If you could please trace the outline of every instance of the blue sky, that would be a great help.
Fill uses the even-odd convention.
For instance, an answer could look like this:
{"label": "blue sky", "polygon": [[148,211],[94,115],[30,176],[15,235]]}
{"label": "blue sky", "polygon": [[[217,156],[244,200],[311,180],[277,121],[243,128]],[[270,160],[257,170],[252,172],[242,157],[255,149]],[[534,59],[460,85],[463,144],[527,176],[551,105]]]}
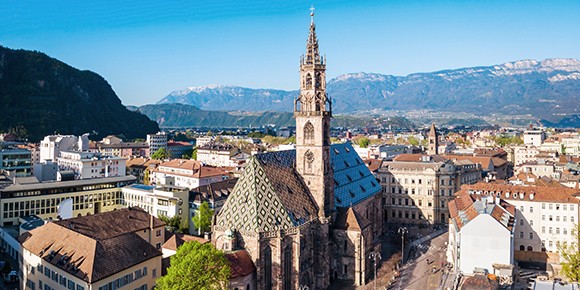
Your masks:
{"label": "blue sky", "polygon": [[398,75],[472,66],[485,66],[523,59],[540,59],[560,57],[580,59],[580,1],[469,1],[420,1],[412,0],[390,1],[279,1],[275,0],[215,1],[109,1],[77,1],[3,0],[0,4],[0,46],[41,51],[80,69],[97,72],[109,82],[125,105],[139,105],[156,102],[174,90],[211,84],[234,85],[257,88],[298,89],[298,59],[304,50],[308,31],[310,6],[315,4],[317,29],[321,51],[328,56],[328,78],[351,72],[371,72]]}

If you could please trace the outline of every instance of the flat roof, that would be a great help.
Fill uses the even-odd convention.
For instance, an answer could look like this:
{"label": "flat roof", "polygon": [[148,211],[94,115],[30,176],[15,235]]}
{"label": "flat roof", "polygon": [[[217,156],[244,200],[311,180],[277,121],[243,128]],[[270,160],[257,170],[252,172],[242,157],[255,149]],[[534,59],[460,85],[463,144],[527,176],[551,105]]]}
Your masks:
{"label": "flat roof", "polygon": [[89,179],[85,179],[66,181],[47,182],[28,184],[12,184],[0,190],[0,192],[13,192],[24,191],[37,190],[58,188],[65,187],[83,186],[90,185],[95,185],[107,183],[124,182],[136,181],[136,177],[131,175],[121,176]]}

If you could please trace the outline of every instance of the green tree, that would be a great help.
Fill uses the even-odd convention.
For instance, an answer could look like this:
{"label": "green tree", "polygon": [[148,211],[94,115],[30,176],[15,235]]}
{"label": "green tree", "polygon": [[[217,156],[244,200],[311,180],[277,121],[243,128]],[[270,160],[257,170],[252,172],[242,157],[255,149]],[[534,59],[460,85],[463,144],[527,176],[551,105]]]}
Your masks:
{"label": "green tree", "polygon": [[204,201],[200,205],[195,214],[192,218],[192,220],[196,229],[198,229],[198,235],[201,235],[202,233],[210,230],[212,217],[213,217],[214,211],[210,208],[209,203]]}
{"label": "green tree", "polygon": [[179,290],[198,289],[202,290],[227,289],[230,273],[230,268],[227,259],[222,251],[218,250],[210,243],[201,244],[195,240],[184,244],[178,248],[176,254],[170,257],[170,266],[167,270],[167,275],[163,276],[156,281],[156,289],[161,290]]}
{"label": "green tree", "polygon": [[557,243],[557,247],[559,252],[561,256],[565,262],[561,263],[562,267],[562,271],[565,276],[572,282],[576,282],[580,281],[580,250],[579,246],[580,242],[580,224],[576,224],[572,230],[572,233],[576,239],[576,241],[570,244]]}
{"label": "green tree", "polygon": [[160,148],[152,155],[151,156],[152,159],[162,160],[165,159],[169,157],[166,148],[162,147],[163,148]]}
{"label": "green tree", "polygon": [[419,140],[416,138],[412,136],[411,135],[408,139],[408,143],[409,141],[410,145],[417,146],[419,145]]}
{"label": "green tree", "polygon": [[370,142],[369,138],[363,137],[358,140],[359,147],[360,146],[362,148],[367,148],[369,146]]}
{"label": "green tree", "polygon": [[183,153],[182,158],[187,159],[192,159],[192,157],[194,150],[195,149],[191,148],[184,152],[184,155]]}
{"label": "green tree", "polygon": [[171,218],[164,215],[163,215],[159,217],[159,219],[166,223],[166,229],[171,232],[176,233],[187,233],[188,231],[188,225],[183,222],[180,216],[176,215],[172,217]]}

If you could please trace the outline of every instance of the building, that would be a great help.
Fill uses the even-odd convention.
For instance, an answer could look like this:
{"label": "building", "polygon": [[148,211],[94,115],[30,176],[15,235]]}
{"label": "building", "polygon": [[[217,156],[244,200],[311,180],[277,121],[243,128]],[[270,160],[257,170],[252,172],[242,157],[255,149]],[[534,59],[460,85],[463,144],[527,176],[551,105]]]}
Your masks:
{"label": "building", "polygon": [[514,234],[516,230],[515,217],[515,207],[496,195],[483,193],[473,195],[463,191],[457,194],[455,199],[449,202],[450,219],[449,224],[449,239],[447,253],[448,262],[452,263],[457,270],[464,274],[470,275],[480,272],[486,272],[498,275],[501,268],[510,267],[514,264]]}
{"label": "building", "polygon": [[180,216],[183,224],[188,224],[189,210],[189,190],[184,188],[170,187],[159,187],[140,184],[132,184],[122,188],[124,202],[127,207],[138,207],[146,211],[151,215],[159,218],[163,216],[169,217]]}
{"label": "building", "polygon": [[507,179],[513,175],[513,169],[510,163],[505,159],[499,157],[483,156],[457,155],[448,154],[443,157],[453,160],[469,160],[474,163],[481,165],[485,177],[489,179],[503,180]]}
{"label": "building", "polygon": [[428,136],[428,147],[427,154],[430,155],[435,155],[439,154],[439,137],[434,123],[432,123]]}
{"label": "building", "polygon": [[541,146],[541,145],[544,141],[546,139],[546,135],[544,131],[540,130],[525,130],[523,134],[523,141],[524,145],[532,146],[537,147]]}
{"label": "building", "polygon": [[173,159],[162,163],[155,169],[151,170],[150,177],[150,184],[174,186],[192,189],[205,185],[221,181],[227,178],[227,173],[223,170],[219,168],[210,166],[205,166],[200,162],[195,160],[179,159]]}
{"label": "building", "polygon": [[558,243],[569,244],[576,242],[573,232],[574,226],[579,221],[580,190],[563,187],[525,186],[511,185],[481,182],[473,185],[464,186],[461,191],[472,195],[478,194],[499,196],[514,206],[516,210],[515,214],[516,226],[514,243],[515,247],[515,259],[519,261],[531,262],[548,263],[558,267],[560,260],[558,253]]}
{"label": "building", "polygon": [[160,249],[164,239],[164,223],[141,210],[128,208],[110,212],[47,223],[22,235],[19,239],[22,244],[22,289],[44,289],[109,290],[124,287],[132,289],[153,289],[156,280],[161,274],[161,264],[162,254]]}
{"label": "building", "polygon": [[202,146],[198,146],[197,151],[197,160],[205,164],[215,166],[232,166],[232,162],[230,160],[232,157],[239,153],[239,149],[231,144],[224,144],[211,142],[205,144]]}
{"label": "building", "polygon": [[32,168],[31,159],[31,153],[29,150],[6,146],[0,144],[0,171],[5,171],[9,172],[13,176],[27,176],[31,175]]}
{"label": "building", "polygon": [[455,192],[459,190],[461,185],[475,183],[481,180],[482,176],[481,166],[468,160],[450,160],[438,155],[404,154],[398,156],[392,161],[386,161],[382,163],[376,174],[381,183],[384,199],[384,221],[399,223],[426,224],[432,224],[447,223],[449,216],[447,204],[453,197]]}
{"label": "building", "polygon": [[17,183],[0,185],[0,226],[15,225],[19,223],[19,218],[30,215],[36,215],[45,220],[51,219],[58,220],[58,210],[60,203],[68,199],[72,200],[72,207],[73,216],[81,216],[114,210],[124,207],[124,203],[121,188],[136,181],[134,176],[119,176],[114,177],[52,182],[37,182],[21,184]]}
{"label": "building", "polygon": [[153,159],[141,157],[130,157],[126,162],[126,173],[133,176],[137,177],[137,183],[145,184],[149,184],[150,180],[149,176],[151,171],[156,168],[161,162],[161,161]]}
{"label": "building", "polygon": [[85,134],[79,138],[79,137],[72,135],[53,135],[45,136],[40,145],[40,162],[47,160],[50,160],[57,163],[57,160],[60,156],[60,151],[72,151],[70,150],[79,151],[88,151],[88,135]]}
{"label": "building", "polygon": [[155,134],[147,134],[147,138],[146,141],[149,146],[149,152],[151,155],[161,148],[167,148],[167,143],[168,141],[167,136],[165,132],[159,132]]}
{"label": "building", "polygon": [[119,176],[124,176],[126,173],[126,159],[121,157],[109,156],[99,154],[101,153],[73,151],[61,151],[57,163],[58,163],[59,171],[65,171],[69,170],[74,172],[76,179],[85,179],[106,177]]}
{"label": "building", "polygon": [[189,143],[185,142],[169,141],[167,144],[167,152],[170,158],[184,158],[182,157],[186,154],[192,155],[191,154],[193,150],[193,145]]}
{"label": "building", "polygon": [[151,154],[149,144],[145,142],[121,142],[119,138],[112,136],[108,136],[101,141],[95,144],[94,145],[96,151],[104,155],[119,157],[128,157],[133,156],[146,157]]}
{"label": "building", "polygon": [[330,145],[330,121],[332,114],[332,104],[326,93],[326,64],[319,52],[314,21],[312,17],[305,55],[300,59],[300,95],[294,102],[294,115],[296,122],[296,149],[254,155],[247,162],[243,172],[224,205],[216,217],[211,240],[217,248],[227,251],[247,250],[255,267],[256,284],[249,289],[295,289],[306,286],[310,289],[327,289],[333,280],[340,279],[356,285],[364,285],[372,271],[371,262],[368,258],[369,253],[380,250],[379,236],[382,232],[382,205],[379,185],[350,143]]}

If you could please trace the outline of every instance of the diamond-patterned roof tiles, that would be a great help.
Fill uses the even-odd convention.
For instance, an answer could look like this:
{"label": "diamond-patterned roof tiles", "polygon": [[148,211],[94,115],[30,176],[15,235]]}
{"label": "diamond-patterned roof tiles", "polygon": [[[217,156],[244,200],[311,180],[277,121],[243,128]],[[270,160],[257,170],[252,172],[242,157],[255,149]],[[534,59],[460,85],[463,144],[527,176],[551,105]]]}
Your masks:
{"label": "diamond-patterned roof tiles", "polygon": [[[264,232],[279,229],[286,229],[298,226],[317,218],[318,209],[316,203],[295,168],[296,154],[295,150],[288,150],[255,155],[250,159],[237,183],[217,217],[217,225],[243,231]],[[331,145],[331,164],[334,170],[334,191],[336,207],[344,207],[356,204],[381,191],[380,185],[349,143]]]}

